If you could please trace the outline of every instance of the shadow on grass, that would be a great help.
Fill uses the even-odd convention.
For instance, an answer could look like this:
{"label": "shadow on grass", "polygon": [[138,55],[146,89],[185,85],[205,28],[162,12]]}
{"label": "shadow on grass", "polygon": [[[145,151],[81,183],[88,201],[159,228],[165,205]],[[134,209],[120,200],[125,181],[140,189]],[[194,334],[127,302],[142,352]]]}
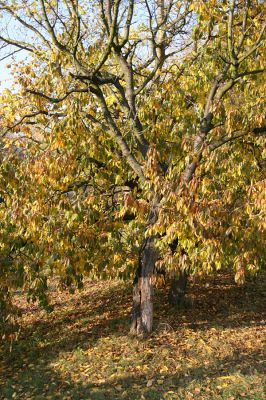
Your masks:
{"label": "shadow on grass", "polygon": [[[3,368],[1,380],[0,399],[10,399],[14,398],[29,399],[90,399],[94,400],[109,399],[141,399],[142,395],[146,399],[161,399],[169,391],[179,392],[182,399],[182,391],[196,380],[204,380],[221,376],[228,376],[236,372],[245,375],[253,370],[262,373],[262,352],[236,347],[234,354],[220,358],[200,367],[183,366],[177,373],[165,373],[162,382],[162,373],[155,373],[147,387],[148,378],[146,373],[141,371],[136,375],[132,372],[122,377],[116,374],[115,361],[113,370],[103,382],[91,380],[89,375],[79,370],[79,365],[94,361],[87,358],[87,350],[96,348],[99,341],[110,337],[115,338],[114,347],[120,340],[125,340],[129,324],[131,297],[131,291],[129,287],[117,285],[110,288],[101,285],[98,289],[86,292],[71,300],[67,298],[62,301],[56,301],[55,311],[43,319],[33,317],[22,330],[20,340],[14,344],[13,352],[3,351],[1,356]],[[229,329],[262,324],[262,318],[265,277],[254,284],[250,283],[245,289],[236,287],[228,274],[208,282],[202,282],[192,285],[190,291],[194,303],[192,308],[185,310],[174,310],[168,306],[165,288],[157,290],[155,309],[156,314],[154,340],[163,324],[177,334],[183,327],[192,331],[205,331],[214,327]],[[54,365],[64,353],[70,354],[73,359],[71,363],[73,369],[77,368],[79,372],[75,381],[71,378],[71,374],[60,374]],[[141,352],[145,347],[145,341],[140,341],[134,351]],[[162,350],[163,340],[158,346],[158,354]],[[154,363],[155,359],[151,357],[150,364]],[[128,347],[133,343],[129,338]]]}
{"label": "shadow on grass", "polygon": [[[206,367],[194,368],[185,368],[174,374],[165,374],[162,382],[162,377],[159,373],[154,375],[151,384],[152,387],[147,387],[148,381],[144,373],[137,376],[131,375],[123,377],[113,377],[107,380],[103,383],[96,383],[91,382],[88,376],[81,374],[78,381],[74,381],[70,379],[64,379],[54,370],[44,365],[42,368],[30,365],[27,370],[15,373],[15,379],[7,381],[6,385],[3,386],[1,399],[10,399],[14,398],[31,399],[71,399],[76,400],[89,399],[93,400],[112,399],[122,400],[153,399],[164,399],[167,392],[176,393],[177,397],[170,397],[181,399],[186,389],[196,381],[198,382],[218,378],[230,377],[237,372],[239,377],[238,388],[242,391],[250,387],[245,381],[245,376],[254,372],[263,374],[264,370],[262,363],[264,359],[262,353],[252,353],[244,354],[238,353],[237,355],[225,358],[212,363]],[[215,387],[211,397],[202,397],[213,399],[226,397],[219,397],[219,388]],[[256,399],[263,399],[263,392],[259,398],[258,393]],[[249,399],[254,398],[246,396],[245,399]]]}

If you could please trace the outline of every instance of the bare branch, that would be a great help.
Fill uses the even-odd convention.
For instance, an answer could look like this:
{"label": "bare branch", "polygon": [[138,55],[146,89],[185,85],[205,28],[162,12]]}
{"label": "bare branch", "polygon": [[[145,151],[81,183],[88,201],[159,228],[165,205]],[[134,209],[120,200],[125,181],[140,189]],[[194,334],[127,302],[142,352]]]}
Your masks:
{"label": "bare branch", "polygon": [[0,62],[3,61],[8,58],[13,56],[15,54],[21,51],[23,49],[18,49],[16,50],[15,50],[9,54],[6,55],[1,58],[0,57]]}
{"label": "bare branch", "polygon": [[8,12],[11,15],[22,25],[33,32],[34,33],[40,38],[43,43],[44,43],[49,47],[50,47],[50,43],[47,40],[41,33],[41,32],[32,25],[27,22],[20,17],[12,8],[7,6],[4,2],[0,1],[0,4],[4,10]]}
{"label": "bare branch", "polygon": [[108,131],[110,135],[119,146],[122,153],[125,158],[134,171],[139,176],[140,180],[144,182],[146,179],[143,173],[142,167],[132,153],[127,143],[123,137],[119,129],[115,123],[106,103],[104,96],[102,92],[99,87],[91,87],[91,92],[96,95],[100,104],[105,118],[108,123]]}
{"label": "bare branch", "polygon": [[47,95],[41,92],[36,90],[28,89],[27,92],[34,95],[39,96],[45,99],[54,104],[57,104],[61,102],[67,98],[67,97],[73,93],[86,93],[88,92],[88,88],[80,89],[82,88],[76,88],[68,91],[61,97],[59,98],[55,98]]}
{"label": "bare branch", "polygon": [[38,50],[35,47],[27,43],[20,41],[15,40],[8,38],[6,38],[0,35],[0,40],[1,40],[7,44],[14,46],[22,50],[25,50],[31,52],[35,52]]}
{"label": "bare branch", "polygon": [[227,143],[234,141],[251,133],[256,135],[260,134],[264,134],[266,131],[266,126],[261,126],[263,127],[254,128],[250,131],[251,130],[244,131],[246,132],[241,132],[233,136],[227,137],[229,136],[222,138],[222,139],[211,142],[208,146],[211,152],[212,151],[213,151]]}
{"label": "bare branch", "polygon": [[258,38],[252,47],[244,54],[239,59],[239,63],[241,63],[242,62],[256,51],[262,43],[263,36],[266,29],[266,23],[265,23],[262,28],[261,30]]}
{"label": "bare branch", "polygon": [[48,17],[44,0],[39,0],[41,4],[42,12],[46,27],[48,32],[49,32],[53,42],[59,50],[64,51],[66,50],[66,46],[59,42],[59,41],[55,33],[54,29],[51,24]]}

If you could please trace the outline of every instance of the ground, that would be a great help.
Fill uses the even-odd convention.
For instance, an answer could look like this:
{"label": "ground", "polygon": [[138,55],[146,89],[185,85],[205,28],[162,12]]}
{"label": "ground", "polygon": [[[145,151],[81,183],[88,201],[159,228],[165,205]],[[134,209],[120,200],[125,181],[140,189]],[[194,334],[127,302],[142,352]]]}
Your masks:
{"label": "ground", "polygon": [[263,391],[263,344],[266,328],[263,312],[265,307],[265,289],[266,277],[262,274],[254,281],[247,283],[245,287],[237,287],[230,275],[220,274],[215,277],[202,280],[190,284],[191,307],[184,310],[176,310],[170,307],[167,302],[166,287],[157,288],[155,295],[155,331],[150,337],[144,339],[128,337],[131,299],[130,285],[119,281],[97,282],[86,282],[84,290],[74,293],[51,291],[51,301],[55,304],[54,311],[48,314],[36,305],[28,304],[22,295],[17,295],[16,302],[22,311],[20,335],[11,352],[5,346],[1,345],[0,399],[24,399],[115,400],[173,399],[188,400],[194,399],[209,400],[235,400],[239,399],[260,400],[265,399]]}

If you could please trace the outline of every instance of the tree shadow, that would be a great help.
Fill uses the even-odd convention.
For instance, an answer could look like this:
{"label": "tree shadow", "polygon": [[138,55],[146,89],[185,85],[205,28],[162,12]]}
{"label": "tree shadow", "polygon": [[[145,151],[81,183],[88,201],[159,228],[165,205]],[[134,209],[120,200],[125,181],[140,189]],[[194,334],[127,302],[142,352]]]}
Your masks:
{"label": "tree shadow", "polygon": [[159,294],[160,300],[156,303],[155,314],[159,315],[158,322],[164,321],[168,323],[176,330],[180,324],[184,324],[192,329],[197,330],[209,329],[212,326],[232,328],[240,326],[261,325],[265,325],[265,320],[262,316],[266,317],[264,305],[266,304],[266,289],[265,274],[261,272],[255,280],[250,280],[243,286],[237,286],[234,282],[233,276],[228,273],[217,273],[215,277],[202,279],[195,283],[191,283],[188,291],[188,295],[191,305],[184,309],[179,310],[170,306],[164,293],[160,290]]}
{"label": "tree shadow", "polygon": [[[161,379],[161,373],[154,373],[152,387],[147,386],[147,375],[140,371],[137,375],[128,373],[122,377],[113,373],[102,382],[95,383],[89,376],[79,370],[79,366],[94,361],[87,358],[87,351],[102,346],[101,341],[111,337],[115,344],[119,344],[120,340],[125,342],[129,324],[131,300],[130,286],[119,284],[111,286],[101,284],[93,290],[73,296],[63,295],[61,301],[54,297],[55,311],[48,315],[43,312],[36,317],[34,308],[22,329],[20,339],[15,343],[11,354],[2,346],[1,357],[2,373],[0,373],[0,399],[11,399],[15,392],[17,398],[50,399],[139,399],[144,392],[146,399],[160,399],[167,390],[181,391],[196,379],[203,379],[207,376],[216,377],[220,375],[229,375],[237,370],[246,375],[250,369],[250,365],[258,371],[262,371],[262,352],[251,351],[237,346],[235,354],[214,360],[206,366],[189,367],[183,366],[177,373],[165,373],[163,384],[157,384]],[[165,286],[156,290],[155,313],[155,331],[151,338],[160,353],[167,340],[167,330],[175,332],[181,347],[183,337],[177,333],[184,329],[196,332],[204,332],[214,327],[231,329],[241,327],[263,324],[262,317],[265,280],[265,276],[255,283],[250,283],[244,288],[235,287],[231,276],[222,274],[211,280],[191,284],[190,293],[194,303],[191,308],[183,310],[175,310],[168,305]],[[78,368],[79,374],[74,381],[69,374],[60,374],[55,364],[62,354],[70,354],[72,358],[71,365]],[[146,346],[145,340],[133,342],[140,353]],[[145,363],[151,365],[155,362],[152,357]],[[128,338],[128,348],[133,344],[132,340]],[[158,335],[162,341],[157,345]],[[166,335],[161,333],[166,330]],[[115,370],[116,361],[113,364]]]}
{"label": "tree shadow", "polygon": [[113,378],[102,384],[98,385],[94,385],[89,383],[83,382],[76,384],[74,389],[73,398],[84,398],[95,399],[115,399],[120,400],[124,399],[128,400],[145,398],[146,399],[164,399],[164,394],[170,391],[180,395],[179,399],[183,399],[182,395],[188,386],[196,380],[204,380],[208,377],[215,378],[226,378],[230,380],[237,371],[240,383],[245,380],[245,375],[249,374],[251,367],[250,362],[252,359],[252,369],[256,369],[257,372],[263,374],[265,370],[263,364],[264,358],[262,353],[248,353],[242,354],[241,352],[231,357],[226,357],[220,360],[215,361],[206,367],[192,368],[185,368],[177,373],[171,374],[165,374],[161,383],[162,378],[161,374],[154,375],[152,381],[152,387],[147,387],[147,377],[143,374],[136,377],[133,375],[117,379]]}
{"label": "tree shadow", "polygon": [[[9,361],[16,361],[17,366],[20,367],[20,362],[18,354],[22,355],[26,349],[28,352],[26,359],[32,360],[31,353],[35,356],[45,353],[46,357],[53,358],[61,351],[71,351],[77,347],[81,348],[85,345],[96,342],[100,338],[111,335],[126,334],[129,323],[129,313],[124,311],[130,306],[130,297],[127,289],[123,284],[122,287],[105,288],[102,293],[99,291],[87,294],[80,294],[71,299],[62,302],[54,301],[55,311],[50,313],[42,312],[42,316],[34,317],[37,308],[33,307],[32,320],[26,321],[29,323],[23,326],[19,336],[19,340],[13,343],[13,351],[9,354],[6,348],[5,355]],[[68,293],[64,293],[64,298],[68,298]],[[23,356],[20,361],[23,362]]]}
{"label": "tree shadow", "polygon": [[[191,384],[209,379],[222,378],[226,378],[230,380],[237,371],[240,388],[245,388],[245,375],[249,375],[253,371],[263,374],[265,370],[263,364],[264,358],[262,352],[248,352],[244,349],[238,349],[238,351],[232,356],[216,360],[207,366],[193,368],[189,367],[180,369],[177,373],[164,374],[162,383],[162,376],[159,372],[153,376],[150,388],[145,373],[128,375],[123,377],[117,376],[111,377],[102,383],[90,382],[90,378],[86,375],[80,375],[78,380],[74,381],[69,378],[67,379],[61,376],[54,369],[44,365],[43,368],[36,368],[31,364],[27,370],[16,373],[16,377],[17,381],[7,381],[5,387],[3,385],[1,399],[9,399],[14,398],[14,391],[16,394],[15,398],[52,399],[69,399],[78,400],[85,399],[96,400],[111,399],[115,400],[150,399],[163,399],[165,394],[169,391],[176,394],[178,399],[183,399],[182,395]],[[16,387],[17,392],[12,389]]]}

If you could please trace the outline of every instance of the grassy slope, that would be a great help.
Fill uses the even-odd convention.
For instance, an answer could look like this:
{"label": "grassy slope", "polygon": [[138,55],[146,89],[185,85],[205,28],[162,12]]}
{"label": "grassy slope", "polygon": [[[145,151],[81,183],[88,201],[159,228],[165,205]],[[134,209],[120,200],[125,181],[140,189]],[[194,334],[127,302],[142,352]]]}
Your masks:
{"label": "grassy slope", "polygon": [[231,277],[223,275],[215,278],[207,284],[203,281],[191,286],[190,291],[194,304],[192,308],[177,312],[168,306],[165,287],[156,291],[155,319],[155,332],[147,339],[128,338],[127,334],[131,300],[130,287],[120,282],[87,283],[83,292],[72,295],[65,292],[50,294],[56,309],[48,315],[36,306],[27,304],[22,297],[17,297],[17,303],[23,310],[21,335],[11,354],[3,349],[1,353],[2,363],[0,374],[0,399],[90,399],[94,400],[107,399],[126,399],[130,400],[145,399],[224,399],[228,400],[245,399],[264,400],[263,387],[263,340],[265,336],[265,321],[262,314],[265,303],[265,276],[261,276],[255,284],[249,283],[245,289],[235,287]]}

